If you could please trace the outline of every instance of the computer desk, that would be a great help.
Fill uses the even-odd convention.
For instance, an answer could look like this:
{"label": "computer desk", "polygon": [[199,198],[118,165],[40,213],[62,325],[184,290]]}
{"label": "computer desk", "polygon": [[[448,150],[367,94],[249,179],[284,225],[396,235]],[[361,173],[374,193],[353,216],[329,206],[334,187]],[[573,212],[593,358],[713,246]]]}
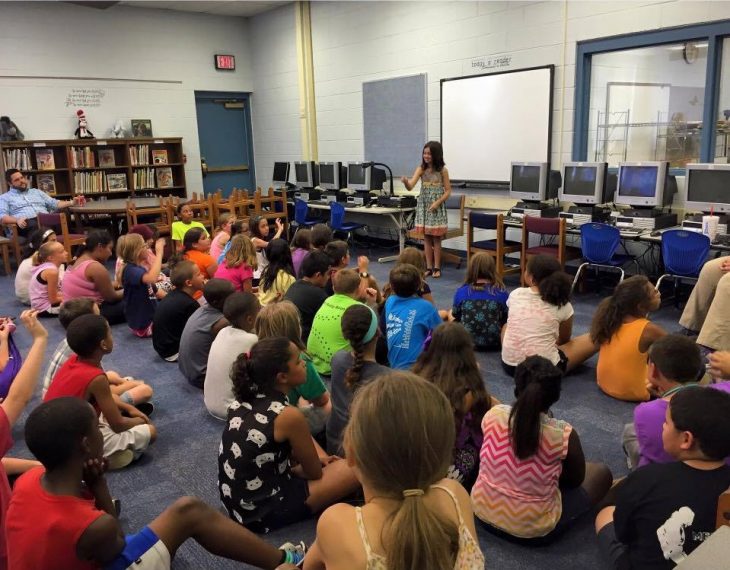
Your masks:
{"label": "computer desk", "polygon": [[[374,205],[367,207],[365,206],[345,207],[345,214],[353,214],[369,216],[378,216],[384,218],[390,219],[398,231],[399,239],[399,254],[395,255],[378,258],[378,262],[382,263],[396,260],[405,247],[405,240],[408,229],[408,219],[414,215],[415,207],[400,208],[382,207]],[[312,209],[329,211],[329,205],[321,202],[311,202],[307,202],[308,207]]]}

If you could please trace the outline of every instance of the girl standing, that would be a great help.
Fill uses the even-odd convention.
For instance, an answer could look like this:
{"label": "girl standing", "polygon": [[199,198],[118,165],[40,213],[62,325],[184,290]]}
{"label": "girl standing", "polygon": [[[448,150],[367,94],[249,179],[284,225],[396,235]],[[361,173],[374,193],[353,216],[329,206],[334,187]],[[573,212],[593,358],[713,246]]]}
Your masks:
{"label": "girl standing", "polygon": [[423,233],[427,267],[426,274],[438,279],[441,275],[441,241],[447,232],[448,226],[448,221],[445,203],[452,192],[449,176],[444,162],[442,145],[436,141],[428,141],[423,149],[421,165],[416,169],[410,180],[405,176],[400,178],[407,190],[413,189],[420,178],[421,190],[417,200],[415,219],[415,232]]}
{"label": "girl standing", "polygon": [[456,430],[452,464],[449,468],[448,477],[458,481],[468,490],[472,487],[479,469],[479,455],[483,439],[481,428],[482,418],[492,405],[492,400],[487,390],[476,360],[472,341],[470,335],[460,324],[452,322],[442,324],[435,329],[428,345],[413,367],[413,372],[436,385],[450,401],[452,407]]}
{"label": "girl standing", "polygon": [[649,392],[647,388],[647,352],[654,341],[666,335],[666,331],[648,320],[648,313],[659,308],[661,301],[659,292],[646,277],[637,275],[628,278],[619,284],[612,295],[601,302],[594,315],[590,333],[592,341],[600,347],[596,372],[598,386],[607,394],[618,399],[632,401],[644,401],[649,399]]}
{"label": "girl standing", "polygon": [[299,347],[284,337],[273,337],[260,340],[252,348],[249,356],[241,353],[233,366],[232,373],[234,400],[229,407],[227,425],[223,432],[219,453],[219,486],[220,498],[230,517],[254,532],[266,533],[309,517],[357,489],[357,481],[352,470],[344,460],[318,453],[304,418],[299,410],[287,404],[286,393],[305,382],[306,374]]}
{"label": "girl standing", "polygon": [[215,277],[225,279],[229,281],[233,284],[236,291],[251,292],[254,271],[257,267],[256,254],[255,249],[250,239],[245,234],[236,234],[229,242],[230,246],[223,259],[216,270]]}
{"label": "girl standing", "polygon": [[483,570],[485,562],[477,541],[472,510],[468,495],[461,485],[443,477],[450,463],[454,436],[453,414],[448,401],[437,387],[410,373],[394,372],[379,377],[359,390],[353,403],[352,416],[344,437],[347,459],[363,486],[365,504],[362,508],[340,503],[330,508],[321,516],[317,526],[317,539],[305,557],[304,570],[384,570],[413,570],[430,569]]}
{"label": "girl standing", "polygon": [[54,241],[43,244],[39,249],[37,255],[38,266],[34,268],[28,289],[32,309],[38,311],[38,317],[57,317],[63,300],[61,292],[60,269],[61,265],[68,261],[68,253],[61,242]]}

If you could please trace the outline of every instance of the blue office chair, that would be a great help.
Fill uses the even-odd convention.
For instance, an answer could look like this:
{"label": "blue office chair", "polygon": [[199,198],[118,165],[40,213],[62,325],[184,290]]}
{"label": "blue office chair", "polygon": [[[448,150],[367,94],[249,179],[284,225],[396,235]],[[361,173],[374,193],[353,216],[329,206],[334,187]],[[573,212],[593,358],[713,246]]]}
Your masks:
{"label": "blue office chair", "polygon": [[293,235],[296,235],[297,231],[302,228],[307,228],[315,225],[321,221],[319,219],[309,218],[307,217],[308,211],[308,207],[306,202],[296,197],[295,202],[295,214],[294,219],[296,223],[296,229]]}
{"label": "blue office chair", "polygon": [[656,290],[660,288],[662,281],[666,278],[673,278],[675,282],[675,288],[678,281],[682,279],[696,281],[708,255],[711,243],[709,237],[703,234],[680,229],[663,231],[661,238],[661,244],[662,258],[666,272],[657,279]]}
{"label": "blue office chair", "polygon": [[621,238],[619,229],[614,226],[602,223],[586,223],[580,226],[581,240],[581,249],[584,262],[579,266],[573,281],[572,289],[575,287],[584,268],[595,267],[597,272],[601,268],[619,271],[621,275],[619,283],[624,280],[625,274],[622,266],[630,262],[636,264],[637,274],[639,270],[638,262],[633,255],[616,254]]}
{"label": "blue office chair", "polygon": [[346,234],[346,240],[348,244],[353,244],[352,232],[358,229],[364,228],[366,224],[354,223],[344,223],[345,207],[341,204],[337,202],[330,202],[330,226],[334,233],[338,231]]}

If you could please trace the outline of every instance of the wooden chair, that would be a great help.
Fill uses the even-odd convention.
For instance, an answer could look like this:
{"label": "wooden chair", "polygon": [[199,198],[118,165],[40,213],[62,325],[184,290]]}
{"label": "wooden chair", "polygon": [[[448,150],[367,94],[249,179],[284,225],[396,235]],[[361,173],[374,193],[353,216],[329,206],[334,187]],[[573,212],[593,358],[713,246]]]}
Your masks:
{"label": "wooden chair", "polygon": [[278,196],[274,193],[273,188],[269,188],[269,193],[265,197],[262,193],[261,188],[257,188],[253,198],[253,215],[257,216],[261,216],[268,220],[274,220],[277,218],[281,219],[284,225],[284,236],[288,236],[288,221],[286,197],[284,195]]}
{"label": "wooden chair", "polygon": [[213,196],[214,212],[216,226],[218,223],[218,219],[221,213],[230,213],[238,219],[245,219],[249,217],[249,208],[253,208],[253,200],[249,198],[248,190],[234,188],[227,199],[222,197],[221,191],[216,192]]}
{"label": "wooden chair", "polygon": [[[520,266],[513,266],[507,267],[505,263],[505,255],[521,251],[521,246],[519,242],[505,240],[506,228],[503,214],[494,214],[478,212],[470,212],[468,217],[467,230],[467,261],[474,253],[483,252],[495,258],[496,270],[498,275],[503,278],[507,274],[520,272]],[[496,231],[496,239],[481,240],[475,241],[474,234],[475,229]]]}
{"label": "wooden chair", "polygon": [[5,237],[0,237],[0,252],[3,258],[4,270],[6,275],[10,275],[11,271],[10,260],[10,248],[12,244],[11,240]]}
{"label": "wooden chair", "polygon": [[70,256],[72,256],[72,247],[83,245],[86,240],[86,234],[69,233],[67,217],[64,213],[38,213],[37,218],[39,227],[46,227],[52,229],[56,232],[58,241],[62,243]]}
{"label": "wooden chair", "polygon": [[214,208],[212,196],[198,199],[197,195],[193,194],[193,199],[187,202],[187,204],[193,212],[193,220],[200,222],[208,229],[211,235],[215,227],[214,220]]}
{"label": "wooden chair", "polygon": [[172,223],[174,216],[172,212],[171,202],[168,198],[160,197],[159,206],[153,207],[137,208],[133,200],[129,199],[127,202],[127,226],[131,229],[134,225],[150,223],[154,225],[160,235],[170,235]]}
{"label": "wooden chair", "polygon": [[13,223],[9,224],[0,224],[0,235],[10,241],[9,247],[15,259],[16,267],[18,267],[22,260],[22,248],[25,244],[28,241],[19,234],[17,225]]}
{"label": "wooden chair", "polygon": [[[539,255],[555,256],[563,269],[567,260],[580,258],[582,251],[578,248],[566,246],[566,220],[562,218],[548,218],[529,216],[524,216],[522,230],[521,265],[522,284],[525,284],[524,278],[527,261],[530,257]],[[554,236],[558,243],[542,243],[537,246],[529,247],[530,234],[538,234],[542,236]]]}
{"label": "wooden chair", "polygon": [[[447,211],[458,212],[458,221],[453,227],[450,223],[446,234],[443,238],[444,240],[464,236],[464,223],[465,195],[461,194],[451,194],[447,200],[445,206]],[[443,263],[454,263],[458,269],[460,268],[463,260],[462,256],[442,250],[441,258]],[[410,239],[422,241],[424,238],[423,232],[419,232],[412,230],[407,233]],[[453,213],[452,218],[457,214]]]}

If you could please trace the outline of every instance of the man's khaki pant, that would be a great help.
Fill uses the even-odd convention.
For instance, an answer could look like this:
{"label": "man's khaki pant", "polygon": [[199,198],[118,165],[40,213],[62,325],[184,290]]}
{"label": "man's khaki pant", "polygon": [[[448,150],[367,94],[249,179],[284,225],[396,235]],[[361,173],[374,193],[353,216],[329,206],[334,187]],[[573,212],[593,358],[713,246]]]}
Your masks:
{"label": "man's khaki pant", "polygon": [[693,331],[699,331],[697,343],[716,350],[730,350],[730,273],[723,273],[719,267],[726,258],[721,257],[707,262],[702,269],[698,281],[693,290],[679,322],[684,327]]}

